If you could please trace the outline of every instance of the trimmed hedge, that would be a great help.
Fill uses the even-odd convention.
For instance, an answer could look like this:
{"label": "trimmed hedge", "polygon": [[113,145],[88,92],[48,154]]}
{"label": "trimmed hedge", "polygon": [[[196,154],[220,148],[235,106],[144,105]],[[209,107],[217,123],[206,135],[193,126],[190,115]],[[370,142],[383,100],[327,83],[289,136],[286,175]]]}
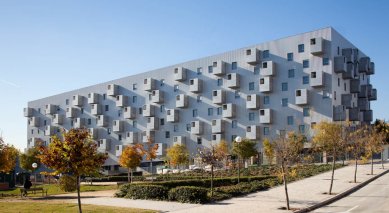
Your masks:
{"label": "trimmed hedge", "polygon": [[184,203],[204,203],[208,201],[208,195],[207,197],[208,189],[200,187],[186,186],[179,186],[181,187],[177,187],[170,190],[168,196],[169,200],[176,201]]}
{"label": "trimmed hedge", "polygon": [[119,190],[115,193],[115,197],[124,197],[126,196],[128,192],[130,187],[131,187],[131,184],[124,184],[120,186]]}
{"label": "trimmed hedge", "polygon": [[125,196],[126,198],[137,199],[141,199],[160,200],[165,200],[169,197],[167,197],[169,189],[163,186],[153,185],[130,185],[130,187],[128,187],[128,191],[126,195]]}
{"label": "trimmed hedge", "polygon": [[[107,176],[105,177],[94,177],[92,178],[92,182],[127,182],[128,180],[128,176]],[[133,176],[133,181],[144,181],[145,179],[145,177],[143,176]]]}

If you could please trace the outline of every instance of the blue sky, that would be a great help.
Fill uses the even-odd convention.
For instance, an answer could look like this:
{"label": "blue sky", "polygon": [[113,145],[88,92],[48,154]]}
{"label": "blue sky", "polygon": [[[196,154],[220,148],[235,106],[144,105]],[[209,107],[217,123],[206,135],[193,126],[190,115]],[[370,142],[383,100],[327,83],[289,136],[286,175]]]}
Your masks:
{"label": "blue sky", "polygon": [[389,67],[388,59],[389,45],[389,2],[382,0],[368,1],[344,0],[314,1],[310,0],[288,1],[277,0],[271,1],[252,1],[202,0],[190,1],[176,0],[125,1],[91,0],[75,1],[71,0],[63,1],[37,1],[0,0],[0,132],[6,141],[21,149],[26,148],[26,120],[23,116],[22,110],[29,101],[87,86],[173,64],[223,52],[238,48],[329,26],[333,27],[372,58],[376,65],[376,73],[371,82],[378,90],[378,100],[372,104],[375,117],[389,119],[385,106],[389,107],[388,93]]}

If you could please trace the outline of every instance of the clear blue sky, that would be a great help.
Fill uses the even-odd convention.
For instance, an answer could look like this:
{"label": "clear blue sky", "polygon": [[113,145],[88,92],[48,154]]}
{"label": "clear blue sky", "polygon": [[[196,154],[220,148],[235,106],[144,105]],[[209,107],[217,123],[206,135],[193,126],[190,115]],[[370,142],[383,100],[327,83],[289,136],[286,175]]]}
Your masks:
{"label": "clear blue sky", "polygon": [[26,147],[26,120],[23,116],[22,110],[29,101],[87,86],[169,65],[215,54],[238,48],[329,26],[333,27],[372,58],[376,64],[376,74],[372,78],[372,83],[378,90],[378,100],[372,104],[375,117],[389,119],[386,109],[389,105],[388,95],[389,89],[389,1],[380,0],[368,1],[364,0],[296,1],[248,1],[206,0],[186,1],[182,0],[116,1],[85,0],[81,1],[0,0],[0,131],[6,141],[22,149]]}

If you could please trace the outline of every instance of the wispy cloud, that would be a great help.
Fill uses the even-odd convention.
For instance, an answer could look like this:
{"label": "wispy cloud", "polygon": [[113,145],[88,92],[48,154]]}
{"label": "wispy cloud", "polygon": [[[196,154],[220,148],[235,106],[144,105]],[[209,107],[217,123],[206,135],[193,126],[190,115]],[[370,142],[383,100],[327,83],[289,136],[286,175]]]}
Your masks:
{"label": "wispy cloud", "polygon": [[0,79],[0,82],[7,85],[17,88],[18,88],[22,87],[20,86],[15,83],[8,81]]}

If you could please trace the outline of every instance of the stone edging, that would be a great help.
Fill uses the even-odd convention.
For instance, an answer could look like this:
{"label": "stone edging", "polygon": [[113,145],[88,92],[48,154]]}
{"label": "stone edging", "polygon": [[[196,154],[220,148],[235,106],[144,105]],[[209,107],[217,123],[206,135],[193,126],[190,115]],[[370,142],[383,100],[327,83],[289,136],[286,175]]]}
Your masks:
{"label": "stone edging", "polygon": [[354,187],[347,190],[324,201],[305,208],[299,210],[294,212],[295,213],[304,213],[309,212],[322,207],[330,204],[345,197],[362,188],[373,181],[386,174],[389,173],[389,169],[385,169],[387,170],[377,175]]}

